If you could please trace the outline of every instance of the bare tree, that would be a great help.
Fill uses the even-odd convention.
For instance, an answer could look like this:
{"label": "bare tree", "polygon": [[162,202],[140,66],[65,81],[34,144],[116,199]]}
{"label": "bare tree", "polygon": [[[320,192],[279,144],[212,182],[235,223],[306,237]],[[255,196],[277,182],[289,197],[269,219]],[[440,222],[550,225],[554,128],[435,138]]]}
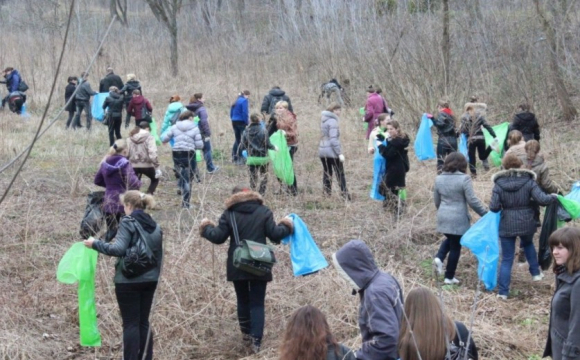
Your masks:
{"label": "bare tree", "polygon": [[443,29],[442,48],[444,64],[444,83],[445,93],[446,95],[449,88],[450,68],[450,46],[451,48],[450,39],[449,26],[450,22],[449,7],[449,0],[443,0]]}
{"label": "bare tree", "polygon": [[[563,118],[568,121],[575,119],[577,115],[577,111],[574,106],[565,85],[564,78],[560,68],[559,60],[560,56],[561,48],[558,44],[557,36],[554,24],[550,19],[554,19],[554,12],[557,11],[554,7],[551,11],[546,9],[540,4],[540,0],[534,0],[535,7],[541,23],[547,42],[549,49],[548,53],[550,66],[550,75],[556,89],[556,94],[562,110]],[[563,6],[564,15],[562,21],[566,21],[567,18],[566,13],[568,11],[567,6]]]}
{"label": "bare tree", "polygon": [[157,20],[165,25],[170,34],[171,39],[170,44],[170,57],[172,72],[172,76],[177,76],[179,71],[178,66],[178,35],[177,18],[182,6],[183,0],[146,0]]}
{"label": "bare tree", "polygon": [[110,16],[112,19],[115,15],[117,16],[117,20],[124,26],[128,26],[127,17],[127,0],[110,0],[109,3]]}

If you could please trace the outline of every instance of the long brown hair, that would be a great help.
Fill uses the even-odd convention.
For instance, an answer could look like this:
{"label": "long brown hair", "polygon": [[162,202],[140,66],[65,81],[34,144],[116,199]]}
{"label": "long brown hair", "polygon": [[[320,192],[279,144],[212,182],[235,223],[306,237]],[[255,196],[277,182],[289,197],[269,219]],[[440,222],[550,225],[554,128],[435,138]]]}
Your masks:
{"label": "long brown hair", "polygon": [[508,142],[509,146],[513,146],[518,144],[523,138],[523,134],[518,130],[513,130],[509,132],[508,137]]}
{"label": "long brown hair", "polygon": [[397,137],[402,138],[407,137],[406,133],[402,131],[402,130],[398,121],[394,120],[391,119],[387,124],[387,126],[390,125],[399,132]]}
{"label": "long brown hair", "polygon": [[[552,252],[555,247],[561,244],[564,247],[569,251],[569,256],[565,265],[569,274],[572,274],[580,269],[580,228],[569,227],[565,227],[555,231],[549,238],[549,245]],[[554,267],[558,266],[554,260]]]}
{"label": "long brown hair", "polygon": [[526,142],[525,146],[525,150],[527,154],[527,161],[528,159],[527,167],[528,169],[532,169],[532,164],[533,162],[536,158],[541,149],[540,144],[537,140],[530,140]]}
{"label": "long brown hair", "polygon": [[444,314],[440,303],[435,295],[428,288],[416,288],[407,295],[404,308],[409,322],[403,320],[399,337],[398,347],[400,358],[406,360],[419,360],[418,352],[423,360],[440,360],[444,358],[447,352],[447,344],[455,338],[455,327],[452,319]]}
{"label": "long brown hair", "polygon": [[300,308],[293,313],[287,325],[280,350],[280,360],[315,360],[326,359],[328,346],[333,345],[338,354],[338,345],[330,330],[327,320],[323,313],[315,307],[310,305],[307,305]]}

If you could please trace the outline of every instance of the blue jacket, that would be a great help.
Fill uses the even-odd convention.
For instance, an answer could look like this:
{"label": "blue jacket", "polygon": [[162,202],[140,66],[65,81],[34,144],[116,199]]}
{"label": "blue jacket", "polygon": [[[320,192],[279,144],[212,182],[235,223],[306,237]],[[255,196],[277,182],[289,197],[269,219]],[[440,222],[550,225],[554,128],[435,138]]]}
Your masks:
{"label": "blue jacket", "polygon": [[15,69],[14,69],[6,80],[6,85],[9,93],[15,92],[18,91],[19,86],[21,81],[21,78],[19,72]]}
{"label": "blue jacket", "polygon": [[249,117],[249,100],[242,95],[238,97],[235,103],[231,108],[230,117],[233,122],[244,122],[247,126]]}

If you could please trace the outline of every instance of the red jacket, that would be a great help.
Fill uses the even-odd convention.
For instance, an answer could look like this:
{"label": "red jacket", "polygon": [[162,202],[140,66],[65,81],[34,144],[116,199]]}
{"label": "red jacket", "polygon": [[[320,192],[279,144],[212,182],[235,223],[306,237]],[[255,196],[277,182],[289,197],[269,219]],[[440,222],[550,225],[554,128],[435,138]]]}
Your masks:
{"label": "red jacket", "polygon": [[153,110],[149,101],[141,95],[136,96],[134,95],[128,105],[127,111],[131,116],[135,117],[136,122],[142,119],[142,110],[145,105],[149,113]]}
{"label": "red jacket", "polygon": [[386,103],[380,95],[376,93],[369,93],[365,107],[365,122],[372,122],[376,121],[379,115],[385,112]]}

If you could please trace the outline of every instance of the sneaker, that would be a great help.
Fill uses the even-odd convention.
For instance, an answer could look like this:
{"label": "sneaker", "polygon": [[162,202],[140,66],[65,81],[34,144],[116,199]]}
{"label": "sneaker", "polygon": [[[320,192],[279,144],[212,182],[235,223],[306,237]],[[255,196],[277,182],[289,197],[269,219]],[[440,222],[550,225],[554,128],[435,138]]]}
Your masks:
{"label": "sneaker", "polygon": [[489,163],[488,159],[486,159],[482,161],[482,164],[485,171],[489,171],[490,169]]}
{"label": "sneaker", "polygon": [[256,354],[260,352],[261,344],[261,339],[256,338],[252,338],[252,350],[253,354]]}
{"label": "sneaker", "polygon": [[497,297],[498,299],[503,300],[504,300],[504,301],[508,299],[508,296],[506,295],[502,295],[498,294]]}
{"label": "sneaker", "polygon": [[444,284],[453,285],[459,284],[460,282],[459,280],[455,278],[451,279],[449,279],[445,278],[444,280]]}
{"label": "sneaker", "polygon": [[212,171],[208,171],[208,174],[213,174],[217,172],[220,168],[219,166],[215,166],[213,170]]}
{"label": "sneaker", "polygon": [[539,275],[532,276],[532,281],[536,282],[541,281],[544,277],[544,275],[541,271]]}
{"label": "sneaker", "polygon": [[437,257],[433,260],[433,264],[436,268],[436,270],[439,275],[442,275],[444,271],[443,266],[443,262]]}

